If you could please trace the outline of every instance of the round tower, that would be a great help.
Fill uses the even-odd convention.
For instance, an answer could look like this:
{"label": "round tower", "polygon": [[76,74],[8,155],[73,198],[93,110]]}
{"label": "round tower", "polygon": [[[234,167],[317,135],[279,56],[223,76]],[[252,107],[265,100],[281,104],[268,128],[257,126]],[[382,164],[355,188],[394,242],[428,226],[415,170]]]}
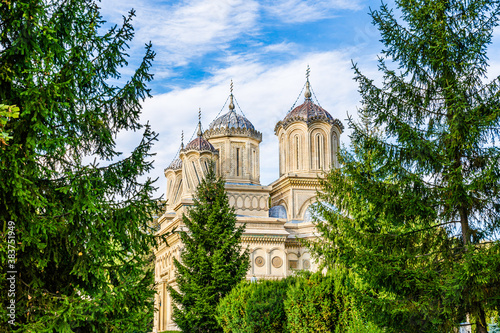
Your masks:
{"label": "round tower", "polygon": [[300,174],[316,174],[322,170],[327,171],[332,167],[338,167],[337,156],[340,135],[343,130],[343,125],[339,120],[334,118],[324,109],[312,101],[311,87],[309,80],[309,66],[306,75],[305,98],[304,103],[294,108],[280,121],[275,125],[275,133],[279,138],[280,170],[280,176],[291,173]]}
{"label": "round tower", "polygon": [[204,136],[219,152],[218,158],[219,174],[225,178],[226,182],[231,183],[256,184],[260,184],[259,149],[259,145],[262,140],[262,134],[256,130],[250,121],[242,115],[236,113],[235,109],[233,91],[233,84],[231,80],[231,86],[229,100],[229,112],[217,118],[209,125],[209,129],[205,131]]}
{"label": "round tower", "polygon": [[201,125],[201,109],[199,112],[199,120],[197,132],[197,137],[190,142],[185,147],[181,147],[180,153],[180,157],[182,164],[182,173],[183,193],[182,197],[192,197],[198,185],[204,177],[213,163],[217,161],[218,151],[203,137],[203,133]]}
{"label": "round tower", "polygon": [[178,157],[172,161],[172,162],[164,171],[165,177],[167,178],[166,199],[166,211],[173,211],[175,206],[179,201],[181,197],[182,193],[182,160]]}

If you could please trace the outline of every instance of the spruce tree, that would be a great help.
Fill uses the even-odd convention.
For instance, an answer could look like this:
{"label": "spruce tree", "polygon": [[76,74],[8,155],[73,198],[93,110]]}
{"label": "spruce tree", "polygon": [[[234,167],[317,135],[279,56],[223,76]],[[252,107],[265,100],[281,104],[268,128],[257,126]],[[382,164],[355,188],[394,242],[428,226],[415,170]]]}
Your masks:
{"label": "spruce tree", "polygon": [[[132,24],[133,11],[123,18],[123,24],[106,29],[96,1],[74,0],[21,0],[0,2],[0,102],[20,108],[19,116],[2,123],[2,130],[9,134],[9,142],[0,148],[0,256],[2,271],[0,275],[0,331],[37,332],[144,332],[149,330],[153,313],[154,282],[148,256],[157,240],[148,224],[157,208],[156,200],[151,199],[154,189],[152,180],[142,178],[152,167],[149,151],[157,136],[149,127],[139,122],[142,101],[150,95],[145,84],[153,78],[148,72],[154,56],[150,43],[146,45],[144,58],[130,78],[121,78],[119,70],[127,65],[127,44],[134,36]],[[129,156],[121,158],[114,139],[121,130],[142,131],[142,139]],[[15,278],[15,294],[9,293],[7,279]],[[6,307],[15,300],[15,318]]]}
{"label": "spruce tree", "polygon": [[242,250],[241,237],[245,229],[244,225],[237,226],[234,208],[230,207],[228,202],[224,179],[216,177],[213,165],[197,188],[193,206],[188,209],[188,215],[183,215],[183,223],[187,230],[180,231],[180,236],[184,247],[181,253],[181,261],[174,259],[177,287],[168,286],[175,305],[174,310],[174,321],[183,332],[223,332],[216,319],[216,307],[220,300],[232,290],[245,276],[249,268],[248,252]]}
{"label": "spruce tree", "polygon": [[317,222],[324,241],[312,245],[313,250],[331,270],[338,266],[347,267],[357,277],[349,290],[363,306],[369,319],[390,332],[451,332],[469,315],[476,332],[487,333],[485,312],[500,308],[500,195],[500,150],[497,144],[500,132],[500,100],[499,77],[486,83],[487,65],[486,47],[491,41],[493,29],[498,26],[499,2],[482,0],[463,1],[455,0],[420,1],[397,0],[399,16],[385,4],[370,13],[374,23],[378,27],[385,47],[379,61],[379,69],[383,74],[383,83],[380,87],[354,66],[355,76],[362,99],[361,113],[365,122],[348,121],[352,131],[350,149],[343,149],[340,154],[341,168],[330,172],[324,180],[318,208],[322,222]]}

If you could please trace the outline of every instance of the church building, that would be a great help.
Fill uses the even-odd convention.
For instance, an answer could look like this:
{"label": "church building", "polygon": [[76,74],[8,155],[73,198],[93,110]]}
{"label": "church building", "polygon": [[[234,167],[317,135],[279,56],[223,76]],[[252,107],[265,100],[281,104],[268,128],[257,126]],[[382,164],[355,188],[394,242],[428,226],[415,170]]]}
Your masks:
{"label": "church building", "polygon": [[[164,171],[167,180],[166,197],[166,212],[158,219],[160,235],[174,230],[182,230],[182,216],[193,203],[193,198],[196,188],[206,173],[211,161],[215,161],[217,173],[225,179],[229,203],[235,210],[238,222],[247,225],[242,237],[243,247],[248,247],[250,255],[250,267],[246,279],[280,279],[292,274],[296,270],[316,270],[317,266],[305,247],[300,244],[298,238],[315,238],[315,230],[308,207],[315,201],[318,178],[325,171],[338,166],[337,157],[340,135],[344,129],[342,123],[321,107],[313,102],[308,74],[305,85],[304,102],[284,115],[283,119],[276,124],[274,131],[279,143],[279,178],[267,186],[260,183],[260,163],[259,146],[262,140],[262,135],[247,118],[235,110],[232,82],[227,112],[211,122],[207,130],[203,132],[200,120],[196,137],[186,145],[182,144],[178,156]],[[155,280],[158,288],[155,303],[154,332],[178,329],[172,319],[173,304],[167,288],[168,285],[175,287],[176,283],[173,258],[180,260],[182,245],[179,234],[175,232],[168,236],[168,246],[162,244],[155,252]]]}

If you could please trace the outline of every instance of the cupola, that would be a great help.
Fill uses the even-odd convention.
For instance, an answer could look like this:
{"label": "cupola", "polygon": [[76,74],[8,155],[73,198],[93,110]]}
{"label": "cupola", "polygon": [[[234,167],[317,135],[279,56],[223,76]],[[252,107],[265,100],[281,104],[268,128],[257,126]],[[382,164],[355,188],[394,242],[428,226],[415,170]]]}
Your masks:
{"label": "cupola", "polygon": [[318,104],[314,103],[312,99],[313,93],[312,87],[309,80],[310,70],[308,66],[306,73],[306,79],[304,97],[304,102],[300,105],[291,109],[282,120],[277,123],[275,127],[275,134],[279,137],[280,167],[280,175],[286,174],[291,172],[302,174],[315,174],[324,170],[328,170],[333,166],[337,166],[337,152],[339,144],[339,137],[343,130],[343,124]]}
{"label": "cupola", "polygon": [[231,79],[228,112],[217,118],[209,125],[209,129],[204,133],[204,137],[219,151],[219,174],[224,177],[228,183],[259,184],[260,173],[259,160],[259,145],[262,140],[262,134],[255,129],[253,125],[242,113],[240,108],[240,113],[236,112],[235,104],[236,100],[233,94],[233,83]]}

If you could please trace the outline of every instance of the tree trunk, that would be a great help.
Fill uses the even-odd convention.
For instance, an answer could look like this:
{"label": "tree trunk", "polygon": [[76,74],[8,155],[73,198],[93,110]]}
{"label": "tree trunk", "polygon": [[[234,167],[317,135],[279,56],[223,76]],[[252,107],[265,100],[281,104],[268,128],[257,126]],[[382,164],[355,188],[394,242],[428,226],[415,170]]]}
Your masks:
{"label": "tree trunk", "polygon": [[476,332],[479,333],[488,333],[486,326],[487,326],[486,322],[486,318],[484,310],[481,304],[482,303],[475,303],[474,306],[473,310],[476,323]]}

